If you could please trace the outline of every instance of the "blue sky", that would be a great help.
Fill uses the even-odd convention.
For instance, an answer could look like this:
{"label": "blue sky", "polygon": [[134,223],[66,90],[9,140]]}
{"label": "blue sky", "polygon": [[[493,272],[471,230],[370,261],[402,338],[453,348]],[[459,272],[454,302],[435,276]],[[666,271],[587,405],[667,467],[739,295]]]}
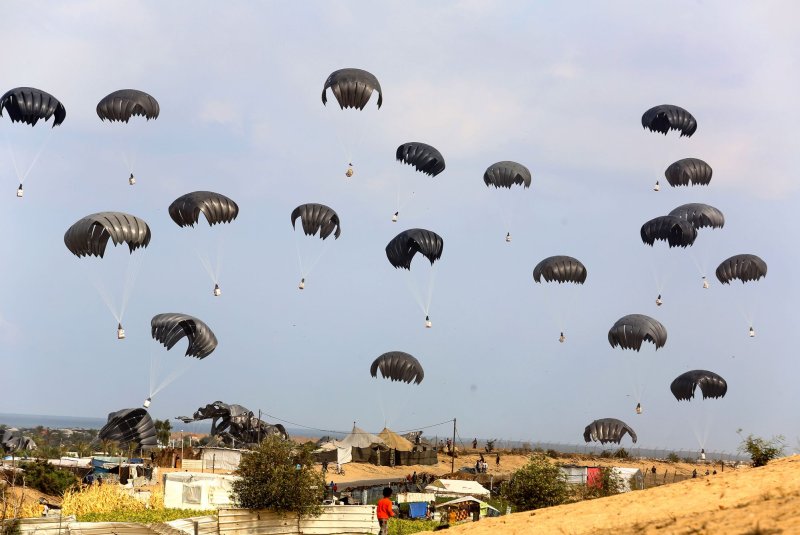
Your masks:
{"label": "blue sky", "polygon": [[[634,426],[644,447],[694,448],[706,433],[705,448],[732,450],[739,441],[736,430],[797,440],[798,362],[790,346],[797,289],[797,135],[800,37],[793,26],[800,8],[790,2],[470,2],[62,2],[32,11],[25,2],[10,2],[0,23],[4,88],[34,85],[62,100],[68,112],[25,182],[25,199],[14,197],[17,181],[7,147],[0,154],[0,271],[6,284],[0,302],[0,368],[5,381],[0,412],[99,416],[140,403],[148,393],[152,361],[162,363],[161,379],[182,366],[183,342],[169,352],[150,338],[148,321],[159,312],[185,312],[207,321],[220,341],[218,349],[159,392],[150,411],[157,417],[175,417],[217,399],[320,428],[410,429],[458,417],[460,435],[578,443],[585,425],[599,417],[619,417]],[[124,318],[128,339],[116,341],[114,319],[94,286],[104,284],[117,296],[125,284],[128,249],[110,247],[102,263],[73,257],[63,244],[63,232],[80,217],[103,210],[130,212],[149,222],[154,239],[133,263],[140,266]],[[446,242],[437,264],[429,330],[402,274],[390,266],[382,249],[400,231],[415,226],[435,230]],[[708,202],[725,212],[724,230],[702,230],[693,248],[677,251],[640,242],[640,224],[687,202]],[[294,234],[288,218],[292,208],[307,201],[328,204],[341,215],[343,236],[328,247],[300,293],[297,249],[308,255],[319,245]],[[320,93],[327,74],[344,66],[363,68],[379,77],[385,104],[359,113],[321,104]],[[180,230],[168,217],[167,206],[182,193],[207,189],[228,195],[240,204],[240,217],[230,225]],[[634,353],[611,349],[605,335],[615,320],[633,312],[659,318],[670,334],[665,348]],[[111,90],[139,88],[159,99],[161,117],[121,127],[100,122],[93,109]],[[677,404],[668,387],[673,377],[696,367],[715,370],[729,381],[725,399]],[[700,127],[691,139],[643,131],[639,117],[650,106],[665,103],[681,105],[694,113]],[[590,275],[582,288],[534,285],[531,270],[543,257],[564,253],[582,259]],[[425,382],[411,387],[369,377],[371,360],[390,349],[413,353],[425,367]],[[769,265],[768,277],[754,284],[722,287],[712,275],[719,261],[738,253],[758,253]],[[395,148],[408,140],[431,143],[444,154],[448,169],[432,180],[393,160]],[[506,194],[485,188],[481,177],[487,166],[499,160],[517,160],[532,170],[532,188]],[[681,157],[701,157],[715,169],[710,187],[670,188],[662,180],[665,167]],[[0,129],[20,161],[31,158],[38,134],[3,117]],[[215,251],[222,244],[221,298],[215,298],[195,249]],[[121,149],[135,145],[137,185],[130,187]],[[343,177],[348,159],[336,136],[354,141],[355,177]],[[393,224],[398,188],[416,193]],[[512,205],[512,244],[505,243],[505,209]],[[412,280],[426,281],[425,262],[414,261]],[[702,291],[700,275],[708,274],[713,288]],[[646,413],[633,413],[638,390]],[[750,320],[759,336],[747,338]],[[654,306],[660,290],[666,304]]]}

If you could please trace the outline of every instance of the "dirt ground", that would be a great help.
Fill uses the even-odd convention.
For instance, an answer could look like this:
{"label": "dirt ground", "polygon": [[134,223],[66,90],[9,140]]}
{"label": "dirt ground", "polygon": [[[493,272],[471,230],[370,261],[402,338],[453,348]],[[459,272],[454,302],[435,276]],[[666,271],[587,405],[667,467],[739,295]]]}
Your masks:
{"label": "dirt ground", "polygon": [[511,535],[559,534],[570,535],[592,534],[605,535],[632,535],[637,534],[702,535],[795,534],[800,533],[800,455],[771,462],[767,467],[729,470],[672,484],[616,496],[494,518],[452,527],[449,532],[470,535],[493,535],[500,533]]}

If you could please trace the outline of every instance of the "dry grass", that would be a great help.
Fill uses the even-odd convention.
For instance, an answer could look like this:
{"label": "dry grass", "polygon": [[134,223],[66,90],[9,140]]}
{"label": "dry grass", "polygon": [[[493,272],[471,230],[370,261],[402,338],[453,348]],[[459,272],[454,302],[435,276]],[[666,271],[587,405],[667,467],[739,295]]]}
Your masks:
{"label": "dry grass", "polygon": [[80,516],[95,513],[107,513],[124,510],[131,511],[157,510],[164,509],[163,500],[163,491],[154,489],[146,502],[137,498],[127,489],[118,486],[93,484],[76,490],[68,490],[63,497],[62,506],[62,514]]}

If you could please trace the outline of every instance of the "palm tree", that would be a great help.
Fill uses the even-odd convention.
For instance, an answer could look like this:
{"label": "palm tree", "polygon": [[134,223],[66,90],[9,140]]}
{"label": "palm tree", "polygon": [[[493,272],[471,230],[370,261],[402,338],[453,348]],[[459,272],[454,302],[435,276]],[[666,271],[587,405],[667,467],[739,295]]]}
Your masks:
{"label": "palm tree", "polygon": [[154,424],[157,432],[157,438],[158,442],[164,446],[168,446],[171,432],[172,428],[171,423],[167,420],[159,420],[157,419]]}

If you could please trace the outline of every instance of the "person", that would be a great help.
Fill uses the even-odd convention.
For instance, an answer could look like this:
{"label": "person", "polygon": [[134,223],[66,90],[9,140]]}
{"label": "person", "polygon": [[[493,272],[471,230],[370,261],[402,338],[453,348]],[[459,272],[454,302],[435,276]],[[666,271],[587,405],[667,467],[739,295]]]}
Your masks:
{"label": "person", "polygon": [[696,478],[697,476],[697,471],[695,468],[692,473],[692,478]]}
{"label": "person", "polygon": [[413,484],[417,485],[418,477],[416,471],[414,471],[411,478]]}
{"label": "person", "polygon": [[710,475],[710,471],[707,469],[705,473],[706,476]]}
{"label": "person", "polygon": [[388,535],[388,519],[394,516],[393,505],[390,498],[392,495],[392,489],[386,486],[383,490],[383,498],[378,501],[377,506],[377,517],[380,528],[380,535]]}
{"label": "person", "polygon": [[328,461],[323,461],[322,464],[322,473],[325,474],[327,473],[328,467]]}
{"label": "person", "polygon": [[704,449],[701,449],[700,455],[700,459],[701,461],[705,461],[706,459],[706,455]]}
{"label": "person", "polygon": [[473,449],[477,449],[477,438],[474,438],[472,442],[472,447]]}
{"label": "person", "polygon": [[334,483],[333,487],[333,491],[334,493],[338,492],[338,484]]}
{"label": "person", "polygon": [[654,464],[651,469],[651,472],[654,476],[657,472],[657,470]]}
{"label": "person", "polygon": [[716,469],[714,469],[712,473],[712,475],[716,475],[717,473]]}
{"label": "person", "polygon": [[496,455],[496,466],[499,466],[500,464],[500,456],[498,452]]}
{"label": "person", "polygon": [[480,460],[477,460],[476,462],[475,469],[476,473],[480,473],[481,471],[481,467],[482,465]]}
{"label": "person", "polygon": [[331,480],[329,486],[332,495],[332,497],[335,491],[335,484],[333,480]]}

